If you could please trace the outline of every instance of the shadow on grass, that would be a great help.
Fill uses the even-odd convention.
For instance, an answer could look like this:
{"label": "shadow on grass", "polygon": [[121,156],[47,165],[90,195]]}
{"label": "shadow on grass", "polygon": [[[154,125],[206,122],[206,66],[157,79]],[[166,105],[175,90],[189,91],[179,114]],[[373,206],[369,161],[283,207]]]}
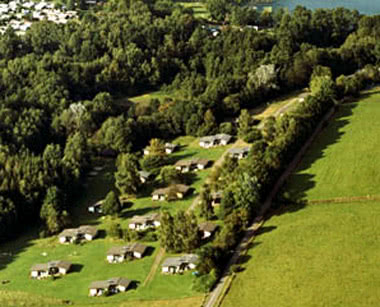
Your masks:
{"label": "shadow on grass", "polygon": [[[300,173],[308,170],[316,161],[325,157],[325,152],[328,147],[339,142],[344,134],[342,130],[346,125],[350,123],[350,119],[348,117],[353,114],[353,109],[357,107],[357,104],[348,104],[340,105],[335,115],[325,126],[306,153],[304,158],[298,166],[295,173],[289,178],[283,189],[279,194],[281,194],[280,198],[286,196],[284,197],[291,202],[278,205],[279,208],[281,206],[288,207],[291,211],[295,202],[297,204],[305,200],[307,195],[307,191],[315,187],[316,183],[313,174],[305,173]],[[280,203],[284,200],[278,198]]]}
{"label": "shadow on grass", "polygon": [[76,263],[72,265],[71,268],[70,272],[73,273],[80,273],[82,270],[84,266],[81,264]]}
{"label": "shadow on grass", "polygon": [[12,239],[0,245],[0,271],[7,268],[7,266],[17,259],[21,253],[22,253],[32,246],[32,240],[38,239],[38,230],[34,229],[26,234],[20,234],[20,237],[17,239]]}
{"label": "shadow on grass", "polygon": [[152,256],[155,250],[155,248],[151,246],[148,246],[145,252],[144,257],[147,257]]}

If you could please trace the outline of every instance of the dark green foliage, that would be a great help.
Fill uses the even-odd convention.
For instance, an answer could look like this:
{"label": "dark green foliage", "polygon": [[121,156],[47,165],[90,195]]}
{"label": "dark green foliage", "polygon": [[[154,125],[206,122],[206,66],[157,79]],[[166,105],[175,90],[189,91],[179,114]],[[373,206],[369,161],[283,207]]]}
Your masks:
{"label": "dark green foliage", "polygon": [[214,216],[214,212],[212,204],[212,200],[210,187],[206,184],[202,189],[200,193],[200,202],[199,206],[200,210],[200,216],[205,218],[207,220],[211,220]]}
{"label": "dark green foliage", "polygon": [[132,154],[120,154],[118,157],[116,162],[117,170],[115,173],[115,185],[119,190],[121,194],[136,194],[141,185],[142,185],[138,171],[138,164],[139,166],[138,160],[136,156]]}
{"label": "dark green foliage", "polygon": [[121,227],[119,223],[118,224],[115,220],[111,220],[109,223],[107,230],[107,235],[115,239],[119,239],[123,238],[123,232]]}
{"label": "dark green foliage", "polygon": [[121,211],[122,207],[122,206],[118,197],[114,191],[110,191],[107,195],[103,203],[102,208],[102,212],[106,215],[116,215]]}

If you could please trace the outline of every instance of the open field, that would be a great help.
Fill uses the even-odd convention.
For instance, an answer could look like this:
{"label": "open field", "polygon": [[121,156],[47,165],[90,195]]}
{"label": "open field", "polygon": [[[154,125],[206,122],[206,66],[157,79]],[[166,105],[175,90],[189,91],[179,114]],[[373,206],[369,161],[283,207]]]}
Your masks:
{"label": "open field", "polygon": [[364,94],[357,102],[340,105],[336,115],[310,148],[295,174],[289,179],[289,183],[285,189],[293,199],[322,200],[342,197],[375,196],[380,195],[380,166],[378,162],[380,154],[380,123],[378,119],[380,115],[380,92]]}
{"label": "open field", "polygon": [[[191,289],[193,277],[190,271],[183,275],[170,276],[161,274],[159,266],[152,279],[145,287],[141,286],[149,273],[159,248],[159,242],[147,242],[143,244],[153,247],[150,254],[142,259],[119,264],[108,264],[105,259],[107,250],[112,246],[125,244],[122,240],[114,240],[105,235],[110,218],[88,213],[86,207],[105,197],[113,185],[114,160],[98,160],[96,164],[105,167],[94,177],[88,177],[85,188],[74,203],[73,218],[74,225],[87,224],[96,225],[100,232],[100,237],[93,241],[80,245],[63,245],[59,244],[56,236],[44,239],[38,239],[38,230],[33,230],[18,239],[2,245],[0,249],[0,281],[9,279],[10,283],[0,285],[0,306],[59,306],[64,299],[81,306],[87,306],[95,303],[101,306],[131,306],[127,301],[146,300],[153,300],[146,303],[138,302],[140,306],[179,306],[186,306],[189,299],[188,307],[200,301],[199,294]],[[151,200],[150,192],[152,188],[147,188],[145,194],[136,199],[129,199],[133,203],[129,208],[125,208],[118,219],[123,228],[127,227],[128,221],[132,216],[145,214],[157,210],[166,209],[172,212],[189,207],[207,176],[210,170],[195,172],[193,186],[196,190],[194,194],[181,201],[167,202],[155,202]],[[88,297],[88,286],[92,281],[108,279],[117,276],[122,276],[137,282],[137,288],[113,296],[92,298]],[[170,156],[174,162],[181,159],[202,158],[217,160],[229,146],[225,146],[208,149],[199,147],[197,138],[189,137],[182,137],[173,141],[181,145],[181,149]],[[53,260],[68,260],[74,264],[74,271],[65,276],[54,280],[33,280],[29,278],[29,269],[34,264],[47,262]],[[184,299],[184,303],[170,300],[180,299],[189,297],[195,298]]]}
{"label": "open field", "polygon": [[380,226],[378,219],[380,212],[380,203],[372,202],[362,203],[327,204],[309,205],[303,208],[290,207],[269,219],[260,231],[246,257],[243,259],[245,270],[237,275],[228,294],[224,300],[222,307],[234,306],[291,307],[343,306],[358,307],[378,306],[380,299]]}
{"label": "open field", "polygon": [[199,2],[177,2],[180,4],[184,7],[186,8],[190,8],[192,9],[194,13],[194,17],[199,18],[205,19],[209,19],[210,17],[210,15],[205,5],[205,3]]}

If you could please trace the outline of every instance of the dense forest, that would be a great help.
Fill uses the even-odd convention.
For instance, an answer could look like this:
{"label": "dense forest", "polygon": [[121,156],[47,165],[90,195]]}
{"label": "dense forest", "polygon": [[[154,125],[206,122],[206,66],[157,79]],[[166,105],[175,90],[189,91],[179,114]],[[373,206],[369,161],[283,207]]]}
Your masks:
{"label": "dense forest", "polygon": [[[282,10],[269,14],[238,6],[213,6],[213,1],[207,1],[212,16],[221,23],[218,35],[213,35],[208,24],[194,17],[192,12],[171,1],[126,1],[112,1],[82,13],[81,19],[63,25],[46,22],[34,23],[24,36],[18,36],[10,28],[0,39],[0,241],[16,233],[22,225],[36,224],[35,220],[41,220],[51,232],[56,232],[69,223],[69,205],[81,178],[91,164],[91,158],[106,149],[111,149],[117,153],[128,153],[142,148],[153,138],[169,139],[179,135],[205,135],[217,132],[236,133],[254,143],[254,176],[240,178],[243,186],[263,186],[257,195],[246,195],[242,191],[241,199],[260,199],[273,181],[268,179],[281,170],[280,165],[294,153],[295,143],[303,141],[301,135],[307,135],[304,119],[311,125],[331,104],[333,98],[356,94],[366,85],[379,81],[379,72],[376,67],[380,60],[380,17],[359,16],[358,12],[344,9],[310,11],[300,6],[292,13]],[[252,108],[272,98],[297,88],[305,88],[308,84],[317,95],[306,100],[298,118],[286,118],[266,124],[263,133],[258,132],[242,110]],[[176,92],[179,97],[162,101],[152,100],[148,106],[137,108],[126,99],[118,99],[158,88]],[[223,207],[223,217],[228,217],[237,202],[228,186]],[[230,120],[240,116],[239,128]],[[265,163],[273,168],[268,171]]]}

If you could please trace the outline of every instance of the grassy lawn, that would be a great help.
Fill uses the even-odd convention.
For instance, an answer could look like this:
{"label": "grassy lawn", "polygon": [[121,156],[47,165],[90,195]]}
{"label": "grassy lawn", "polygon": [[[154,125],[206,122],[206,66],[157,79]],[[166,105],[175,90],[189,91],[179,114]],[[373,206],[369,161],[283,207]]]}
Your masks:
{"label": "grassy lawn", "polygon": [[156,92],[152,92],[137,96],[129,98],[129,100],[135,103],[146,103],[150,102],[151,99],[157,99],[162,100],[166,98],[172,98],[173,96],[173,94],[165,92],[166,91],[154,91]]}
{"label": "grassy lawn", "polygon": [[186,8],[190,8],[192,9],[194,13],[194,17],[199,18],[206,19],[210,19],[210,15],[205,5],[205,3],[199,2],[177,2],[180,4],[184,7]]}
{"label": "grassy lawn", "polygon": [[232,306],[295,307],[340,306],[361,307],[378,306],[380,301],[380,225],[377,220],[380,213],[380,203],[368,202],[362,203],[328,204],[310,205],[300,210],[293,208],[269,219],[262,229],[262,234],[258,235],[249,251],[244,271],[238,274],[231,288],[222,305],[224,307]]}
{"label": "grassy lawn", "polygon": [[[72,213],[73,225],[90,224],[96,225],[101,233],[100,238],[82,245],[63,245],[59,244],[56,236],[39,240],[37,230],[33,230],[16,240],[2,245],[0,249],[0,281],[9,279],[10,283],[0,285],[0,306],[58,306],[64,300],[68,300],[80,306],[87,306],[92,304],[114,306],[131,306],[126,301],[145,300],[166,300],[156,302],[142,303],[138,302],[139,306],[166,306],[189,306],[201,300],[198,293],[194,292],[191,288],[193,277],[190,272],[183,275],[173,276],[160,274],[160,266],[151,282],[144,287],[142,285],[150,270],[159,246],[159,242],[150,242],[144,243],[154,248],[151,254],[142,259],[119,264],[108,264],[105,259],[107,250],[112,246],[125,244],[122,240],[114,240],[104,235],[110,218],[88,213],[87,207],[104,197],[113,186],[114,160],[97,160],[96,165],[102,165],[103,169],[94,177],[89,177],[86,181],[86,188],[81,192],[73,205],[74,209]],[[123,228],[127,227],[128,221],[132,216],[145,214],[155,210],[167,209],[174,212],[180,209],[187,209],[199,191],[210,170],[195,172],[194,184],[195,193],[184,200],[171,202],[152,202],[148,187],[146,195],[137,199],[131,199],[132,206],[124,210],[118,220]],[[92,298],[88,297],[88,287],[91,282],[97,280],[101,280],[121,276],[136,281],[139,286],[135,289],[106,298],[102,297]],[[203,158],[217,160],[229,146],[206,149],[199,147],[197,138],[189,137],[182,137],[172,141],[181,145],[181,149],[171,155],[173,161],[182,159]],[[68,260],[74,264],[73,272],[61,278],[54,280],[33,280],[29,278],[29,269],[34,264],[47,262],[53,260]],[[169,300],[186,298],[193,296],[199,296],[193,299],[189,299],[189,303]]]}
{"label": "grassy lawn", "polygon": [[363,96],[358,102],[348,103],[340,106],[335,118],[331,120],[328,126],[321,134],[310,148],[295,174],[290,178],[286,189],[294,199],[299,199],[317,200],[341,197],[348,197],[372,195],[380,195],[380,166],[378,162],[380,154],[380,123],[378,119],[380,115],[380,93],[377,91]]}

